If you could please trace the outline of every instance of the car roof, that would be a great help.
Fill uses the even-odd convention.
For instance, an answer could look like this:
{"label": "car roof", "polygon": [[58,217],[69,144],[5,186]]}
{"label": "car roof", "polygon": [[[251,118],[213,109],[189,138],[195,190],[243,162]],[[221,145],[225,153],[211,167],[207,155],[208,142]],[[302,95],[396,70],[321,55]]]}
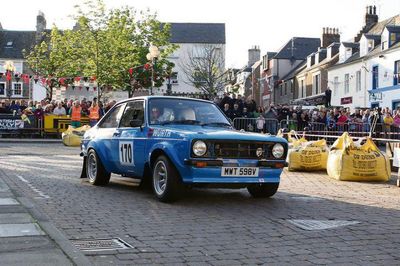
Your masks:
{"label": "car roof", "polygon": [[212,101],[201,99],[192,98],[188,97],[167,96],[166,96],[137,96],[139,97],[134,97],[122,100],[116,103],[120,104],[118,103],[128,102],[134,100],[138,100],[143,99],[141,100],[159,99],[171,99],[178,100],[176,99],[185,100],[190,100],[199,101],[203,102],[212,103]]}

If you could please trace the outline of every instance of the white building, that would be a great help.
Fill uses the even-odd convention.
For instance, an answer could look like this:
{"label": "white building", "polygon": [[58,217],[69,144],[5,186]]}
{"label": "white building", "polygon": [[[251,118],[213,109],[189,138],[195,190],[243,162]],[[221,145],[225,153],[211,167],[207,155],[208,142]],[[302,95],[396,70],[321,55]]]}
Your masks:
{"label": "white building", "polygon": [[[171,42],[180,46],[173,54],[168,57],[168,60],[175,64],[171,80],[172,88],[172,93],[184,94],[189,93],[199,93],[201,90],[193,86],[189,81],[182,68],[182,67],[189,59],[190,54],[194,53],[197,56],[201,56],[201,51],[206,47],[215,46],[221,53],[222,62],[225,62],[225,23],[171,23]],[[159,94],[167,93],[167,82],[162,87],[155,89],[154,93]],[[223,73],[225,67],[224,64],[220,72]]]}
{"label": "white building", "polygon": [[332,91],[332,95],[331,106],[339,106],[348,107],[353,110],[359,107],[387,107],[394,109],[400,106],[400,81],[399,77],[400,61],[400,15],[398,15],[383,21],[375,23],[368,31],[362,33],[357,43],[342,42],[339,51],[339,60],[337,64],[328,69],[328,81]]}

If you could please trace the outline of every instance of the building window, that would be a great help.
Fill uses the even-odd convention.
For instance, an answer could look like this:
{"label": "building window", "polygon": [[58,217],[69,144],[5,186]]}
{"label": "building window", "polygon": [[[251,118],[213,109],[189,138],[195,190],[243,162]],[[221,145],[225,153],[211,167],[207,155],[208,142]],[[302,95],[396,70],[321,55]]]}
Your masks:
{"label": "building window", "polygon": [[22,86],[23,86],[21,82],[15,82],[17,83],[12,83],[12,96],[15,97],[21,97],[23,96],[22,91]]}
{"label": "building window", "polygon": [[283,85],[278,86],[280,87],[280,95],[283,96]]}
{"label": "building window", "polygon": [[294,84],[292,80],[290,83],[290,89],[292,95],[294,92]]}
{"label": "building window", "polygon": [[315,95],[316,95],[320,93],[320,74],[318,74],[314,76],[313,81],[313,90]]}
{"label": "building window", "polygon": [[368,47],[368,52],[370,52],[374,47],[374,41],[372,40],[368,40],[368,45],[367,43]]}
{"label": "building window", "polygon": [[348,94],[349,92],[349,74],[345,74],[344,81],[344,94]]}
{"label": "building window", "polygon": [[400,84],[400,60],[396,61],[395,60],[394,67],[394,85],[396,85]]}
{"label": "building window", "polygon": [[378,66],[373,66],[372,71],[372,89],[376,89],[378,88],[379,80],[379,70]]}
{"label": "building window", "polygon": [[361,71],[357,71],[356,74],[356,89],[357,93],[359,91],[361,91]]}
{"label": "building window", "polygon": [[287,84],[285,81],[284,86],[284,95],[287,95]]}
{"label": "building window", "polygon": [[301,98],[307,97],[306,96],[304,83],[304,79],[302,79],[301,82],[300,88],[301,94]]}
{"label": "building window", "polygon": [[171,75],[171,84],[178,84],[178,72],[172,72]]}
{"label": "building window", "polygon": [[0,96],[7,96],[6,89],[6,83],[4,82],[0,82]]}
{"label": "building window", "polygon": [[339,78],[337,75],[335,78],[334,76],[334,81],[332,82],[334,82],[333,86],[334,84],[333,88],[334,88],[333,92],[333,96],[334,94],[336,97],[339,85]]}
{"label": "building window", "polygon": [[384,50],[388,48],[388,44],[387,41],[383,41],[381,44],[381,49]]}

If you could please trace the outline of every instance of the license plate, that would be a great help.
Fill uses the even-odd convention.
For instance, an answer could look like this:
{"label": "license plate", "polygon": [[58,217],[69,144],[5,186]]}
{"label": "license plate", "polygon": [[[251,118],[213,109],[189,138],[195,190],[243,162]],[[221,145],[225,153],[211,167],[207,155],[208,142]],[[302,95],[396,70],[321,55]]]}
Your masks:
{"label": "license plate", "polygon": [[221,176],[227,176],[227,177],[231,176],[235,176],[254,177],[258,177],[259,172],[259,168],[255,167],[222,167],[221,172]]}

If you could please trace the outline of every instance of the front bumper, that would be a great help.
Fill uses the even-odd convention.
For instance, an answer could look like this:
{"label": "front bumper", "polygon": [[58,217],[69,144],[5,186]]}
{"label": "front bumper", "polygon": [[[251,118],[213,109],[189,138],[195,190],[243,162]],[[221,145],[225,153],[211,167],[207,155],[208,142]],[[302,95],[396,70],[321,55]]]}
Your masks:
{"label": "front bumper", "polygon": [[[280,176],[283,170],[283,168],[287,166],[287,162],[282,160],[271,161],[265,160],[234,159],[188,159],[184,161],[185,167],[180,172],[184,183],[189,184],[233,184],[276,183],[280,183]],[[259,173],[257,177],[229,176],[229,177],[220,175],[222,167],[259,167]]]}

